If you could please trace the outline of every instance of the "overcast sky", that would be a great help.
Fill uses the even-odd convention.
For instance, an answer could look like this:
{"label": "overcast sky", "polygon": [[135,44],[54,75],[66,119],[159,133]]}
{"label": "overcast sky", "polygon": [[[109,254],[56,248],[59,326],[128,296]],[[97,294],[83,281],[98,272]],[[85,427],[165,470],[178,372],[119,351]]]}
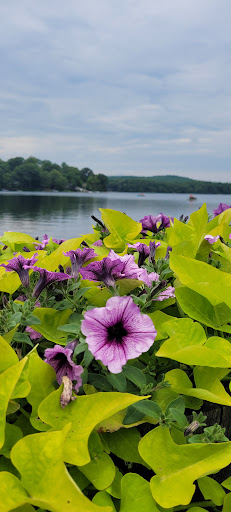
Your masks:
{"label": "overcast sky", "polygon": [[65,162],[81,168],[87,166],[97,173],[102,172],[108,175],[151,175],[172,174],[216,181],[231,181],[231,0],[51,0],[2,0],[0,4],[1,27],[0,34],[1,59],[0,100],[0,158],[4,160],[16,156],[33,156],[59,163]]}

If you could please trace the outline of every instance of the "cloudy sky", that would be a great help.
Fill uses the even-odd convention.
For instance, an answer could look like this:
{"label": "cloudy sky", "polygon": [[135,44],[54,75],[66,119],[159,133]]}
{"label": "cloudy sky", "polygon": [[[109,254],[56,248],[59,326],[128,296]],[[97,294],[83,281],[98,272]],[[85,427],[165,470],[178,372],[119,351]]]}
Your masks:
{"label": "cloudy sky", "polygon": [[62,0],[2,0],[0,7],[1,30],[0,35],[1,58],[0,101],[0,158],[4,160],[18,155],[26,157],[31,155],[59,163],[65,162],[82,168],[86,166],[109,175],[150,175],[173,174],[217,181],[231,181],[231,0]]}

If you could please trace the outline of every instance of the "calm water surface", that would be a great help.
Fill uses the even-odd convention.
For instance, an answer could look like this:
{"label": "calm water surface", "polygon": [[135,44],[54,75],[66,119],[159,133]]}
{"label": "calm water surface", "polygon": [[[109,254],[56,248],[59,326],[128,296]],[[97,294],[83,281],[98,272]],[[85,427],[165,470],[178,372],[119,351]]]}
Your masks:
{"label": "calm water surface", "polygon": [[231,205],[231,195],[197,195],[197,200],[192,202],[188,201],[188,194],[156,194],[152,193],[139,196],[135,193],[108,192],[104,193],[68,193],[62,192],[58,193],[30,192],[0,192],[0,236],[5,231],[15,231],[24,232],[34,236],[42,237],[44,233],[56,238],[72,238],[92,231],[92,223],[91,214],[100,218],[99,208],[108,208],[121,211],[138,221],[143,217],[150,214],[156,215],[162,212],[167,215],[179,218],[181,214],[189,215],[196,210],[206,201],[209,214],[211,214],[221,201]]}

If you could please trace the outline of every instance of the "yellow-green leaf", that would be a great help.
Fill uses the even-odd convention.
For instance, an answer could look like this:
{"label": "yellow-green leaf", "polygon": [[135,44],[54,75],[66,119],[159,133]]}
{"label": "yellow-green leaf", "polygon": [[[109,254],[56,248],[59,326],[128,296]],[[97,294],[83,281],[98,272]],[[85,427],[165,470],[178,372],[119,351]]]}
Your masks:
{"label": "yellow-green leaf", "polygon": [[174,443],[167,428],[157,427],[144,436],[139,445],[139,450],[142,457],[152,468],[156,474],[150,481],[151,492],[154,498],[162,507],[166,508],[189,504],[195,491],[194,481],[208,474],[215,472],[231,463],[231,442],[220,443],[196,444],[190,444],[178,445]]}

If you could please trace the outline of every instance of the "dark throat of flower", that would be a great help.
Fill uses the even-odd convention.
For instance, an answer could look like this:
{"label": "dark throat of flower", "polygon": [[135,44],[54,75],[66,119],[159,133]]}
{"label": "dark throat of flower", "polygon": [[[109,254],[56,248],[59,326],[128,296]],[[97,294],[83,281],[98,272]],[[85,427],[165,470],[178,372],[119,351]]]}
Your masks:
{"label": "dark throat of flower", "polygon": [[115,341],[119,344],[122,344],[123,342],[123,337],[127,335],[128,333],[126,329],[124,328],[122,320],[113,325],[109,327],[108,326],[107,332],[108,330],[108,341],[109,343]]}
{"label": "dark throat of flower", "polygon": [[56,374],[67,362],[67,358],[65,354],[63,353],[57,353],[54,357],[53,359],[55,363],[55,368]]}

